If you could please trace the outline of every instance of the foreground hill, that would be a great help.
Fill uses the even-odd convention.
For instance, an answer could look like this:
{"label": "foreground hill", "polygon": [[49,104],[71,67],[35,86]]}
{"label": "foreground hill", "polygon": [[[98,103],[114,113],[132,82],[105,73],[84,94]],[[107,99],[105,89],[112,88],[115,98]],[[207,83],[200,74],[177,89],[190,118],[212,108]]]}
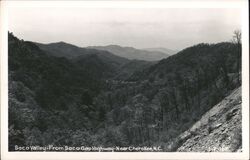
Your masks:
{"label": "foreground hill", "polygon": [[236,89],[228,96],[202,116],[202,118],[198,121],[189,129],[176,138],[180,145],[176,151],[181,151],[188,152],[186,151],[197,152],[220,152],[218,151],[229,152],[240,151],[242,148],[242,110],[241,91],[241,87]]}
{"label": "foreground hill", "polygon": [[[114,74],[115,70],[111,64],[105,61],[104,61],[94,54],[85,61],[82,58],[80,63],[61,57],[55,57],[48,54],[42,50],[32,42],[21,41],[9,33],[9,75],[10,83],[15,81],[32,91],[36,101],[40,107],[52,110],[63,110],[69,108],[69,104],[75,104],[78,98],[84,100],[86,104],[92,103],[92,97],[100,92],[104,87],[104,83],[106,79]],[[18,94],[22,97],[22,91]]]}
{"label": "foreground hill", "polygon": [[123,47],[116,45],[110,45],[106,46],[91,46],[87,48],[91,48],[95,49],[108,51],[118,56],[124,57],[129,59],[132,60],[137,60],[152,61],[156,61],[160,60],[169,56],[169,55],[159,51],[151,51],[136,49],[132,47]]}
{"label": "foreground hill", "polygon": [[174,151],[167,147],[171,140],[189,128],[205,114],[210,109],[240,85],[237,82],[237,46],[231,43],[220,43],[216,44],[199,44],[186,49],[145,69],[135,73],[125,82],[112,82],[112,88],[108,91],[111,104],[107,102],[107,106],[114,106],[109,108],[106,114],[108,119],[107,123],[111,130],[114,130],[114,135],[118,134],[125,139],[124,141],[131,145],[161,145],[164,151]]}

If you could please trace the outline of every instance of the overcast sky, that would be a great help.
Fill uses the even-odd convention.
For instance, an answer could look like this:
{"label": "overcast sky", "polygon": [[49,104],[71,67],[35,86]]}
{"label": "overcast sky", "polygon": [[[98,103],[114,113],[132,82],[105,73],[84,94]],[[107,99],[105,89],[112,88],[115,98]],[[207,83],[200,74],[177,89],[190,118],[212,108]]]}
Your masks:
{"label": "overcast sky", "polygon": [[106,45],[115,44],[125,46],[130,46],[140,48],[162,47],[180,50],[195,44],[203,42],[211,43],[215,43],[223,41],[227,41],[231,39],[233,30],[240,28],[241,19],[240,16],[240,10],[236,9],[158,9],[132,9],[120,9],[98,8],[94,9],[90,8],[9,8],[9,30],[15,34],[20,39],[45,43],[63,41],[83,47],[97,45]]}

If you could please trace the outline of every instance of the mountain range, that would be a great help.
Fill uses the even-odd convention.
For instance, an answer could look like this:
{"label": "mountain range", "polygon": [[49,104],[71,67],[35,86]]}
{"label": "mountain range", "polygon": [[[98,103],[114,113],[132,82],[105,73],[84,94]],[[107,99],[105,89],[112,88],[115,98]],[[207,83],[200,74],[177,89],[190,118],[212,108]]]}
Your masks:
{"label": "mountain range", "polygon": [[167,48],[159,47],[157,48],[145,48],[142,50],[152,51],[156,51],[164,53],[168,55],[173,55],[179,52],[177,51],[179,50],[172,50]]}
{"label": "mountain range", "polygon": [[131,47],[123,47],[116,45],[110,45],[106,46],[91,46],[86,48],[90,48],[99,50],[103,50],[108,51],[118,56],[128,58],[126,59],[134,60],[138,60],[153,61],[157,61],[170,56],[168,53],[156,50],[146,50],[138,49]]}
{"label": "mountain range", "polygon": [[98,53],[102,53],[103,54],[108,52],[113,54],[114,55],[128,59],[133,60],[155,61],[157,61],[167,57],[176,53],[175,51],[168,49],[162,48],[146,49],[144,50],[138,49],[131,47],[122,47],[117,45],[99,46],[91,46],[84,48],[73,45],[68,43],[62,42],[58,42],[54,43],[44,44],[40,43],[36,43],[40,48],[48,52],[52,55],[54,56],[61,57],[74,58],[78,56],[82,56],[86,54]]}
{"label": "mountain range", "polygon": [[[9,47],[8,60],[9,70],[8,74],[9,78],[9,151],[15,151],[15,145],[22,146],[46,146],[52,144],[56,146],[100,146],[107,147],[118,146],[122,147],[131,146],[160,146],[163,151],[186,151],[190,147],[197,151],[196,138],[205,141],[209,139],[203,134],[218,141],[205,144],[212,145],[220,150],[220,144],[235,143],[236,145],[226,151],[239,151],[241,146],[240,134],[234,139],[229,139],[226,135],[234,135],[235,130],[226,130],[226,124],[237,127],[237,132],[241,133],[241,123],[234,123],[239,117],[241,97],[239,89],[241,85],[237,80],[240,74],[237,69],[238,62],[238,45],[227,42],[212,44],[202,43],[187,48],[173,55],[158,61],[147,61],[117,56],[127,49],[130,54],[137,49],[115,46],[110,48],[123,49],[114,53],[110,51],[94,48],[82,48],[62,42],[51,44],[42,44],[20,40],[9,32],[8,42]],[[216,140],[219,130],[197,126],[195,122],[203,121],[204,117],[215,110],[221,113],[211,118],[207,125],[215,126],[219,123],[225,135],[220,135]],[[190,130],[191,126],[198,129],[194,132]],[[200,151],[207,151],[205,147]],[[219,117],[226,118],[220,121]],[[190,136],[189,132],[195,133]],[[230,101],[225,98],[234,99]]]}

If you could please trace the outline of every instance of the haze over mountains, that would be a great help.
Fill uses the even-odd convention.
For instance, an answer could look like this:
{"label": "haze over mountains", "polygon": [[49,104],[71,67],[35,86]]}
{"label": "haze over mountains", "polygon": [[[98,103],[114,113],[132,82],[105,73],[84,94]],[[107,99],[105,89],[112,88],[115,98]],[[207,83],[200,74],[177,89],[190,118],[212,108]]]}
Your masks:
{"label": "haze over mountains", "polygon": [[179,51],[175,50],[172,50],[167,48],[159,47],[157,48],[145,48],[142,50],[152,51],[156,51],[164,53],[168,55],[173,55],[177,53]]}
{"label": "haze over mountains", "polygon": [[89,48],[101,50],[105,50],[110,52],[116,55],[127,58],[131,60],[135,59],[138,60],[153,61],[157,61],[170,56],[168,53],[155,50],[146,50],[138,49],[131,47],[123,47],[116,45],[110,45],[106,46],[91,46],[87,48]]}
{"label": "haze over mountains", "polygon": [[143,49],[138,49],[131,47],[123,47],[118,45],[98,46],[91,46],[84,48],[73,45],[68,43],[62,42],[55,42],[57,43],[44,44],[40,43],[36,43],[40,48],[49,52],[53,55],[56,56],[61,57],[74,58],[78,56],[81,56],[85,54],[100,53],[104,53],[103,51],[107,51],[106,54],[109,52],[117,56],[118,56],[132,60],[157,61],[166,58],[178,52],[169,49],[163,48],[155,48]]}

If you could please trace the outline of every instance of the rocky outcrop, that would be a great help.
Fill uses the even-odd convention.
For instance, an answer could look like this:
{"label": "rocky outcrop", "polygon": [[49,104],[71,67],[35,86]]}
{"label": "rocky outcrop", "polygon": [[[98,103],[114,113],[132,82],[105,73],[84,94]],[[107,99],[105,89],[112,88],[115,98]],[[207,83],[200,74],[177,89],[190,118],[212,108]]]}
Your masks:
{"label": "rocky outcrop", "polygon": [[242,130],[241,123],[242,125],[241,102],[241,87],[236,89],[228,96],[205,114],[203,115],[201,119],[197,122],[188,130],[179,136],[176,141],[176,144],[179,144],[177,151],[184,152],[190,151],[193,152],[230,152],[241,151],[242,145]]}

